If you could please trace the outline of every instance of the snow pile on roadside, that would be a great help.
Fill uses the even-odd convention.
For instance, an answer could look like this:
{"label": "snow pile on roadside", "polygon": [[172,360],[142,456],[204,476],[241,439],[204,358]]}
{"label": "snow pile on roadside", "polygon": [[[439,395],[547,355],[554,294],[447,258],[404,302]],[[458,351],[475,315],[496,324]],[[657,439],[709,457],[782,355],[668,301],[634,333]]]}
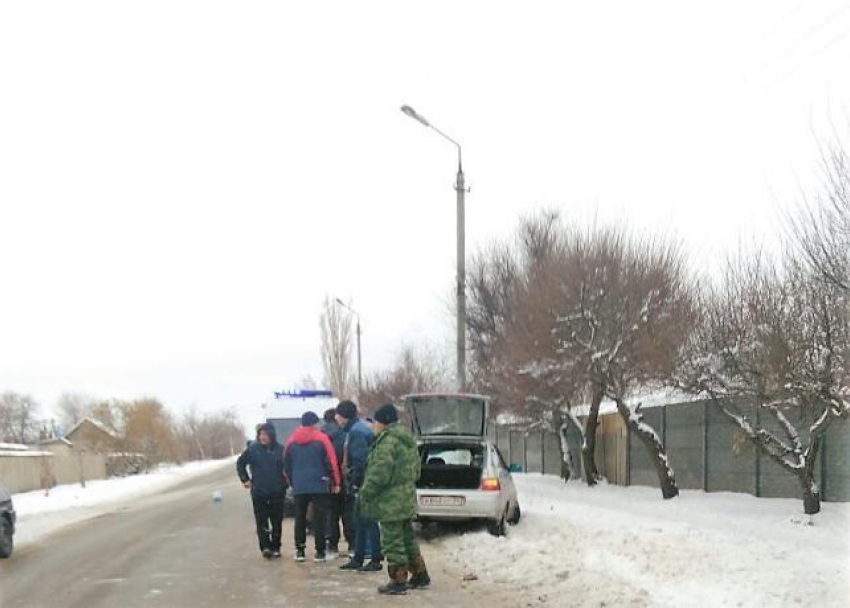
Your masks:
{"label": "snow pile on roadside", "polygon": [[126,477],[87,481],[85,489],[78,484],[63,485],[52,488],[46,497],[42,490],[12,495],[13,503],[19,516],[26,517],[79,507],[93,507],[126,500],[157,492],[177,483],[219,468],[234,459],[228,458],[221,460],[191,462],[180,465],[163,465],[147,473]]}
{"label": "snow pile on roadside", "polygon": [[813,525],[805,525],[800,501],[784,499],[758,499],[750,495],[685,491],[676,499],[664,502],[655,488],[602,486],[592,489],[578,483],[566,484],[552,476],[516,475],[524,518],[519,525],[510,529],[508,538],[495,538],[481,531],[439,541],[436,548],[465,572],[473,572],[482,584],[506,586],[504,590],[519,593],[530,605],[575,606],[623,605],[688,606],[769,606],[792,605],[845,606],[850,593],[850,504],[823,503],[823,513],[813,518]]}

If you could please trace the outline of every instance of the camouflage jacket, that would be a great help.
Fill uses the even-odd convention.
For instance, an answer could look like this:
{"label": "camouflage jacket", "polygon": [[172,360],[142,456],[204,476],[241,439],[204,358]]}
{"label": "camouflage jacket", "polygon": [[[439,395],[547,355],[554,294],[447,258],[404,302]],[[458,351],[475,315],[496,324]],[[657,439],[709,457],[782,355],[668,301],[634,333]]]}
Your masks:
{"label": "camouflage jacket", "polygon": [[420,476],[421,462],[417,444],[411,433],[396,422],[388,426],[378,435],[370,451],[367,461],[365,479],[359,493],[359,508],[362,516],[377,521],[400,521],[414,518],[417,512],[416,484]]}

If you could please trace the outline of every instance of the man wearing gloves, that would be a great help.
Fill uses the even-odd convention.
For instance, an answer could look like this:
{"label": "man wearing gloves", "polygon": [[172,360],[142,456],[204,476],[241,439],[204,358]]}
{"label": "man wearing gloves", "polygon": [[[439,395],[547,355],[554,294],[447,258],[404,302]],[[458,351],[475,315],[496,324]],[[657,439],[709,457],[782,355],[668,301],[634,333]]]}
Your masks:
{"label": "man wearing gloves", "polygon": [[[361,516],[357,503],[359,491],[365,476],[368,453],[375,439],[374,431],[359,418],[356,404],[348,400],[339,403],[336,409],[336,418],[344,433],[342,461],[343,484],[346,498],[345,507],[354,522],[354,551],[349,562],[341,566],[341,570],[354,570],[362,572],[381,571],[383,559],[380,548],[380,534],[378,522]],[[367,543],[371,545],[370,563],[364,564]]]}
{"label": "man wearing gloves", "polygon": [[377,436],[368,457],[365,478],[359,493],[360,516],[379,521],[381,528],[381,547],[387,560],[390,582],[378,589],[380,593],[395,595],[406,594],[408,589],[426,588],[430,583],[430,578],[412,527],[412,521],[417,511],[416,484],[419,478],[421,466],[420,455],[414,438],[410,432],[398,423],[398,412],[393,404],[389,403],[380,407],[374,415],[375,421],[373,427]]}
{"label": "man wearing gloves", "polygon": [[283,451],[277,440],[274,425],[266,423],[257,426],[257,437],[237,459],[237,473],[245,488],[251,491],[260,550],[265,558],[280,557],[281,533],[286,485],[284,474]]}

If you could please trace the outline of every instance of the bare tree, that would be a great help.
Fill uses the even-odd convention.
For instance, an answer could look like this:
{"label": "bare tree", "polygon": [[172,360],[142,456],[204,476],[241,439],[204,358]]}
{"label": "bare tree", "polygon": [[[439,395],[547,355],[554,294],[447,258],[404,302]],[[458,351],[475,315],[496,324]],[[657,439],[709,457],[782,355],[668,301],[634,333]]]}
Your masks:
{"label": "bare tree", "polygon": [[816,273],[828,282],[845,291],[850,291],[850,159],[845,148],[837,141],[830,145],[821,147],[822,186],[819,194],[807,202],[803,210],[790,220],[792,234],[797,247]]}
{"label": "bare tree", "polygon": [[[615,228],[594,228],[569,240],[566,265],[574,277],[563,283],[565,311],[560,320],[558,336],[561,341],[562,370],[575,374],[585,382],[592,397],[589,419],[596,418],[603,396],[613,400],[624,422],[644,445],[657,473],[663,497],[672,498],[679,493],[663,444],[655,431],[643,421],[639,403],[631,403],[634,393],[645,387],[673,383],[678,353],[693,320],[692,298],[682,253],[678,247],[662,239],[641,239]],[[595,423],[586,427],[587,440],[595,433]]]}
{"label": "bare tree", "polygon": [[449,388],[451,374],[444,362],[426,348],[415,349],[410,346],[404,346],[398,355],[392,368],[374,373],[366,379],[360,405],[366,411],[372,410],[387,402],[394,402],[406,394],[443,390]]}
{"label": "bare tree", "polygon": [[38,439],[40,426],[37,416],[39,406],[31,396],[9,391],[0,395],[0,441],[23,444],[34,442]]}
{"label": "bare tree", "polygon": [[143,454],[148,465],[164,462],[172,462],[178,459],[179,455],[176,433],[176,426],[171,415],[165,408],[162,403],[155,399],[145,398],[125,404],[123,408],[124,428],[122,442],[125,452]]}
{"label": "bare tree", "polygon": [[56,407],[62,432],[67,432],[90,414],[97,403],[95,399],[90,396],[83,393],[65,392],[57,399]]}
{"label": "bare tree", "polygon": [[[558,434],[562,460],[561,473],[565,480],[579,477],[578,465],[572,460],[567,431],[573,425],[582,437],[583,453],[591,454],[584,467],[588,483],[594,483],[598,476],[593,458],[594,430],[586,442],[584,429],[570,406],[581,398],[584,388],[563,365],[558,350],[559,343],[555,336],[562,296],[561,283],[564,279],[563,251],[569,234],[555,211],[545,211],[521,220],[512,242],[495,244],[478,255],[472,265],[470,297],[470,341],[476,372],[473,377],[476,388],[493,396],[502,411],[517,414],[527,430],[544,429]],[[588,424],[596,424],[594,417],[588,419]]]}
{"label": "bare tree", "polygon": [[321,340],[321,351],[326,385],[337,397],[344,398],[351,396],[352,392],[351,352],[352,348],[352,315],[337,304],[333,298],[326,297],[323,303],[323,308],[320,318]]}
{"label": "bare tree", "polygon": [[228,409],[200,415],[191,407],[185,414],[177,432],[182,460],[198,460],[222,458],[233,454],[244,445],[245,435],[245,429],[238,419],[234,410]]}
{"label": "bare tree", "polygon": [[[706,394],[761,452],[798,479],[802,490],[805,514],[814,514],[820,511],[820,491],[814,477],[816,464],[826,430],[835,420],[847,418],[850,413],[850,375],[847,356],[850,331],[848,325],[846,292],[839,282],[825,281],[820,268],[803,265],[792,250],[778,261],[759,255],[730,264],[720,285],[709,291],[702,300],[697,330],[692,334],[680,364],[680,385],[687,391]],[[753,406],[755,414],[746,413],[745,406]]]}

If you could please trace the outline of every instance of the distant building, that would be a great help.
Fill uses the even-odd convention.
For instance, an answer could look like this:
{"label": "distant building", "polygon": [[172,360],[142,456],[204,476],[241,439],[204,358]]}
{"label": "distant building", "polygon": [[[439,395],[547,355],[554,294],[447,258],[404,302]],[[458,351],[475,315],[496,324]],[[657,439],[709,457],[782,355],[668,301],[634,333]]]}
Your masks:
{"label": "distant building", "polygon": [[67,433],[63,438],[78,447],[92,452],[107,453],[113,452],[116,446],[117,438],[101,423],[90,418],[84,418]]}

